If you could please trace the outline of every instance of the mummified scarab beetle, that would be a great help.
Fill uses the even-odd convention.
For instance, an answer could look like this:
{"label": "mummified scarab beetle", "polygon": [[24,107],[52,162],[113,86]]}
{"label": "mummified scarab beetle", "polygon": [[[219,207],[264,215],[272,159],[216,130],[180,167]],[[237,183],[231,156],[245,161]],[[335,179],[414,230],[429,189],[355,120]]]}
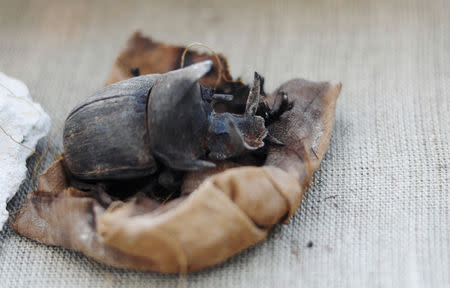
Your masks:
{"label": "mummified scarab beetle", "polygon": [[63,137],[65,162],[67,167],[74,176],[84,180],[103,180],[130,179],[154,174],[158,169],[158,162],[171,169],[184,171],[216,166],[206,159],[221,160],[236,156],[262,147],[267,133],[264,118],[256,115],[260,99],[259,77],[255,73],[255,82],[248,98],[245,113],[241,115],[229,113],[214,113],[211,101],[232,101],[232,95],[214,94],[212,89],[203,88],[197,81],[212,69],[212,61],[206,61],[167,73],[139,76],[110,85],[93,94],[72,110],[65,122]]}

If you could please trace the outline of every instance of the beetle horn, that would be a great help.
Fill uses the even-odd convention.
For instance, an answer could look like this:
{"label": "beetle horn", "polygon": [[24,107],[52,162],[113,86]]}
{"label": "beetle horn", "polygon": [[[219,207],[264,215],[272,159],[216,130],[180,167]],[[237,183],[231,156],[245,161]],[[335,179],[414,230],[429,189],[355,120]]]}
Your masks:
{"label": "beetle horn", "polygon": [[[179,75],[183,78],[190,79],[193,81],[197,81],[212,69],[213,63],[211,60],[206,60],[186,67],[186,68],[179,69],[172,72],[172,73]],[[171,73],[171,72],[167,73],[167,74]]]}
{"label": "beetle horn", "polygon": [[211,69],[213,64],[211,60],[200,62],[186,67],[181,69],[175,70],[167,73],[162,76],[165,81],[174,81],[176,88],[174,89],[179,89],[179,91],[184,91],[190,88],[194,84],[198,82],[201,77],[208,73]]}
{"label": "beetle horn", "polygon": [[209,129],[209,140],[208,145],[210,152],[208,156],[214,160],[222,160],[240,155],[246,151],[250,151],[255,150],[264,146],[263,140],[267,135],[267,130],[264,125],[264,119],[259,116],[243,116],[227,113],[218,113],[213,116],[211,125]]}
{"label": "beetle horn", "polygon": [[212,61],[209,60],[201,62],[177,70],[171,71],[162,75],[153,88],[150,95],[158,94],[158,102],[162,102],[159,104],[174,106],[180,101],[187,102],[198,102],[202,101],[201,97],[201,93],[188,93],[192,90],[197,90],[198,80],[210,71],[212,67]]}

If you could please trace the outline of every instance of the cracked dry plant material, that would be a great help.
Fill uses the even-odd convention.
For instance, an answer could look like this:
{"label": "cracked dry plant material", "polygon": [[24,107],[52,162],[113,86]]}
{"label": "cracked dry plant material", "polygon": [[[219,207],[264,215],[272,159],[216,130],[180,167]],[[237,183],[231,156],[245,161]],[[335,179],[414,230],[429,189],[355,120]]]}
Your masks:
{"label": "cracked dry plant material", "polygon": [[[172,273],[198,270],[221,262],[246,248],[263,240],[271,228],[278,223],[287,222],[299,206],[314,171],[318,166],[328,147],[332,129],[336,102],[342,85],[294,79],[282,85],[268,97],[269,105],[273,105],[280,91],[285,91],[294,102],[293,108],[268,127],[269,131],[286,145],[268,145],[268,155],[263,167],[247,166],[240,167],[235,163],[223,162],[215,168],[187,173],[185,177],[181,196],[166,203],[159,203],[139,194],[126,202],[105,200],[101,195],[84,192],[69,186],[69,177],[60,159],[40,176],[38,190],[29,194],[19,214],[13,222],[14,228],[21,234],[49,245],[56,245],[77,250],[99,261],[116,267]],[[131,42],[144,47],[128,46],[125,52],[134,55],[133,64],[144,63],[151,53],[151,45],[145,44],[149,40],[138,35],[142,40]],[[121,58],[121,67],[128,65],[127,58]],[[114,73],[122,73],[116,62]]]}

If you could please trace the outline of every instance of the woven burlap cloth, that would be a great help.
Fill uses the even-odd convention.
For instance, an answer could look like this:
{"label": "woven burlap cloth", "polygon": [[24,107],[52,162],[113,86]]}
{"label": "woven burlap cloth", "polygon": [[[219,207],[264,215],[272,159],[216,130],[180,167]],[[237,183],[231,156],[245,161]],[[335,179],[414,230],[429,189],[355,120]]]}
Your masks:
{"label": "woven burlap cloth", "polygon": [[[284,2],[246,1],[216,2],[198,1],[190,5],[176,2],[80,1],[73,3],[61,1],[5,1],[0,4],[0,70],[25,82],[29,87],[33,98],[41,103],[53,120],[50,146],[45,139],[37,150],[43,152],[50,147],[42,165],[47,168],[61,150],[61,128],[67,113],[78,102],[104,84],[113,62],[129,35],[137,28],[161,41],[178,44],[196,41],[207,43],[227,55],[233,76],[242,75],[248,83],[255,69],[266,77],[266,90],[271,91],[288,79],[299,77],[317,81],[335,79],[344,83],[338,105],[330,147],[299,209],[288,225],[279,225],[270,234],[267,240],[219,265],[204,271],[188,275],[184,283],[189,287],[450,287],[450,32],[449,1],[383,1],[300,1]],[[20,236],[7,227],[0,233],[0,287],[175,287],[180,280],[178,276],[113,269],[93,262],[77,252],[46,246]],[[18,195],[9,203],[9,211],[15,211],[35,184],[31,178],[36,159],[29,159],[30,172]]]}

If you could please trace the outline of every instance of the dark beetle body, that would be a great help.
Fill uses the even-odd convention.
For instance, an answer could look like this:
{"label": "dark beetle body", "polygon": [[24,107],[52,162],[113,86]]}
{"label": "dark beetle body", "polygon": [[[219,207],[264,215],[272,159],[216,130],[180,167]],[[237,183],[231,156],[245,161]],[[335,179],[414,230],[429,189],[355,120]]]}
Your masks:
{"label": "dark beetle body", "polygon": [[216,166],[205,159],[222,160],[239,155],[248,150],[254,150],[264,146],[263,140],[267,133],[263,118],[255,115],[255,103],[258,104],[259,90],[253,92],[252,103],[247,103],[248,111],[243,115],[227,113],[215,113],[209,102],[205,100],[212,95],[205,95],[206,89],[201,88],[198,80],[211,70],[212,64],[209,60],[163,74],[155,74],[136,77],[110,85],[96,92],[74,108],[66,120],[63,137],[65,165],[75,177],[86,180],[114,180],[138,178],[156,173],[162,164],[170,169],[184,171]]}
{"label": "dark beetle body", "polygon": [[93,94],[75,108],[69,115],[65,124],[63,139],[65,152],[64,156],[66,164],[72,173],[77,177],[90,180],[103,179],[131,178],[149,175],[155,172],[157,168],[155,160],[150,149],[150,140],[147,127],[147,104],[150,90],[160,75],[145,75],[110,85]]}

